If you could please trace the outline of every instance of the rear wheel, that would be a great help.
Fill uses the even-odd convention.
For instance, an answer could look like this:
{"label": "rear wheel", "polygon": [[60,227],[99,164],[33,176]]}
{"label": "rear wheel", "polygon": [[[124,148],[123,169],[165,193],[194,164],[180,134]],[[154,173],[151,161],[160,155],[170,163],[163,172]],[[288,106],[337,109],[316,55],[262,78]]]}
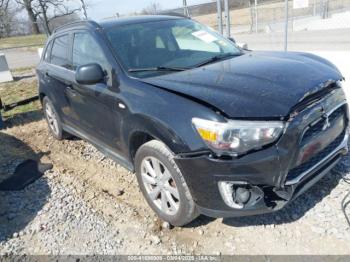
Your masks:
{"label": "rear wheel", "polygon": [[62,125],[56,110],[55,109],[52,103],[48,97],[44,97],[43,100],[43,109],[45,117],[49,127],[50,132],[57,140],[61,140],[66,137],[66,133],[64,131],[62,127]]}
{"label": "rear wheel", "polygon": [[173,155],[169,149],[161,142],[153,140],[140,147],[136,154],[135,161],[136,172],[139,185],[142,192],[148,203],[160,218],[175,226],[182,226],[194,220],[198,215],[195,205],[187,185],[182,175],[173,158]]}

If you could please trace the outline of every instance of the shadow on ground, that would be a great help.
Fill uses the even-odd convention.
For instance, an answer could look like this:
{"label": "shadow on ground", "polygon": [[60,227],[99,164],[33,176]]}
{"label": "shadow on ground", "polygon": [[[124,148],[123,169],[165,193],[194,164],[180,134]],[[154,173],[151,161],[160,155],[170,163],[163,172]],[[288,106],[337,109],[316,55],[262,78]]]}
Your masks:
{"label": "shadow on ground", "polygon": [[[24,190],[16,191],[0,191],[0,241],[3,241],[13,236],[13,234],[22,230],[31,222],[42,208],[50,195],[50,189],[45,178],[42,177],[33,183],[27,186]],[[25,160],[30,159],[37,161],[40,159],[43,154],[37,154],[27,145],[13,136],[0,132],[0,182],[13,176],[16,167]]]}
{"label": "shadow on ground", "polygon": [[4,120],[5,128],[12,128],[12,127],[24,125],[29,123],[38,121],[42,119],[43,119],[43,115],[42,110],[35,110],[33,111],[22,113],[12,115]]}
{"label": "shadow on ground", "polygon": [[35,77],[35,74],[31,74],[29,75],[17,76],[13,76],[13,79],[15,82],[18,81],[25,79],[31,78]]}

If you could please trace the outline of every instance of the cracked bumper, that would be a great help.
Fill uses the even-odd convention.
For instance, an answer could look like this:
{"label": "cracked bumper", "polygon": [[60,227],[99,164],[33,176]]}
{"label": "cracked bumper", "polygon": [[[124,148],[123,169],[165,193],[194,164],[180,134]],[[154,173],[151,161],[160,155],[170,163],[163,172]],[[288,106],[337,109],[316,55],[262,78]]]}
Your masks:
{"label": "cracked bumper", "polygon": [[[183,173],[192,195],[200,213],[212,217],[230,217],[255,215],[277,211],[306,191],[323,177],[338,163],[342,156],[348,152],[347,144],[348,136],[345,136],[340,146],[321,163],[310,170],[306,173],[296,183],[285,185],[282,189],[276,186],[274,176],[277,169],[273,170],[274,165],[278,165],[278,158],[276,155],[263,158],[256,156],[251,158],[258,158],[254,161],[219,161],[206,156],[191,158],[187,158],[175,159]],[[264,193],[264,197],[259,200],[256,204],[247,208],[239,209],[235,209],[230,207],[225,204],[219,190],[218,185],[218,181],[245,181],[249,185],[259,187]],[[274,151],[273,148],[268,151]]]}
{"label": "cracked bumper", "polygon": [[[224,159],[216,159],[206,155],[191,157],[176,157],[175,161],[180,168],[190,189],[193,198],[202,214],[214,217],[228,217],[253,215],[272,212],[280,209],[307,190],[329,172],[348,151],[348,135],[346,130],[349,122],[348,107],[341,92],[337,92],[305,110],[288,123],[288,128],[276,145],[244,156],[240,158]],[[263,192],[263,196],[252,205],[248,205],[240,209],[233,208],[225,204],[218,187],[219,181],[229,181],[237,184],[242,182]],[[303,141],[304,131],[324,116],[320,109],[320,103],[327,112],[335,112],[334,108],[342,108],[344,121],[339,121],[340,115],[335,118],[333,127],[325,131],[321,130],[314,139]],[[306,161],[302,162],[299,157],[306,157]],[[297,173],[290,173],[297,168]],[[328,139],[330,144],[324,143]],[[313,154],[309,154],[311,148]]]}

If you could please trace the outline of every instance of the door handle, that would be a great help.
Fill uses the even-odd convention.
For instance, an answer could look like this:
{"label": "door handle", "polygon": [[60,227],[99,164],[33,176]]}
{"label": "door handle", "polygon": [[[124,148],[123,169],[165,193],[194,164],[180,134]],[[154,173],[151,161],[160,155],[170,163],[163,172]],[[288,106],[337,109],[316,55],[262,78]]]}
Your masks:
{"label": "door handle", "polygon": [[71,86],[73,85],[67,85],[66,87],[70,94],[75,97],[77,94],[73,87]]}

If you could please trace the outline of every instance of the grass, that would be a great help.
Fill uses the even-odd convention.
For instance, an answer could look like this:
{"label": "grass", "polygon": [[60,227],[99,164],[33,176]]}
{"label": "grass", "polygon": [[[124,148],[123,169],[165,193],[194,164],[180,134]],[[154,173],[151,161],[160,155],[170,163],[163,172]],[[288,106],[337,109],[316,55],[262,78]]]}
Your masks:
{"label": "grass", "polygon": [[11,69],[12,76],[13,75],[26,74],[33,73],[35,69],[35,67],[28,66],[30,67],[21,67],[13,69]]}
{"label": "grass", "polygon": [[26,46],[34,45],[40,47],[38,46],[43,46],[47,38],[45,34],[41,34],[37,35],[19,36],[14,37],[2,38],[0,38],[0,49],[10,48]]}
{"label": "grass", "polygon": [[[35,76],[28,77],[28,72],[31,76],[32,69],[31,68],[26,71],[23,68],[20,75],[16,69],[14,76],[16,80],[11,82],[0,84],[0,97],[3,104],[7,105],[37,95],[37,80]],[[26,105],[19,106],[9,111],[3,112],[2,115],[4,119],[12,117],[16,115],[38,110],[41,106],[39,101],[35,101]],[[23,75],[23,73],[24,72],[27,74]]]}

